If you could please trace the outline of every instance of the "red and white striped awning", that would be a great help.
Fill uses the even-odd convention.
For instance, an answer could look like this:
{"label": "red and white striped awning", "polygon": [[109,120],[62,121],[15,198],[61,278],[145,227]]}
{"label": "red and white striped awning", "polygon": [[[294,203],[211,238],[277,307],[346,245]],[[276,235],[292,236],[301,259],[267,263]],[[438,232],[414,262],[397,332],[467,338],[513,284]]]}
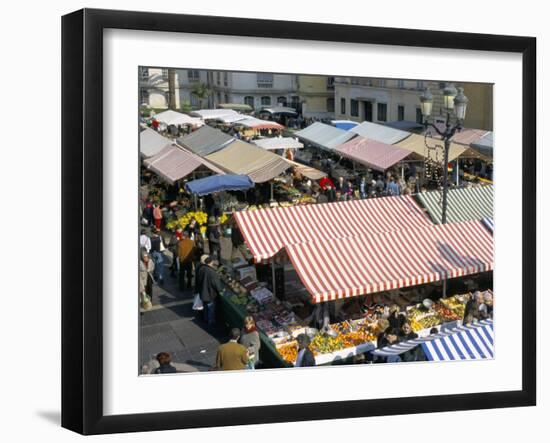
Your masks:
{"label": "red and white striped awning", "polygon": [[280,250],[288,246],[323,239],[327,240],[365,235],[407,229],[412,229],[432,225],[431,221],[411,196],[393,196],[389,197],[340,202],[255,210],[239,212],[234,214],[245,241],[256,262],[271,258]]}
{"label": "red and white striped awning", "polygon": [[493,266],[493,237],[480,220],[467,222],[426,226],[414,229],[398,230],[383,233],[336,239],[328,239],[319,237],[316,241],[287,245],[286,250],[300,278],[311,295],[314,302],[321,302],[422,284],[492,270]]}

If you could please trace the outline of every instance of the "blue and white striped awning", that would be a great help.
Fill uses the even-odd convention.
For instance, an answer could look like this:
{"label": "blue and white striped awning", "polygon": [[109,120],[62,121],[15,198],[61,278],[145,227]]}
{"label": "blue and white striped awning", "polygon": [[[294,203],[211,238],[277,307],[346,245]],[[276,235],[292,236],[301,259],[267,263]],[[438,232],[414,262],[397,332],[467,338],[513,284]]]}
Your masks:
{"label": "blue and white striped awning", "polygon": [[389,356],[399,355],[419,345],[421,345],[428,360],[435,361],[466,360],[471,360],[493,358],[494,354],[494,344],[493,321],[488,319],[473,324],[469,326],[461,326],[448,331],[402,342],[373,351],[374,355],[386,357]]}
{"label": "blue and white striped awning", "polygon": [[494,231],[494,221],[492,217],[485,217],[487,218],[483,218],[482,220],[485,226],[492,232]]}
{"label": "blue and white striped awning", "polygon": [[437,337],[433,340],[422,343],[423,350],[428,360],[437,361],[492,359],[494,356],[494,337],[493,324],[492,320],[486,320],[470,326],[463,326],[442,337]]}

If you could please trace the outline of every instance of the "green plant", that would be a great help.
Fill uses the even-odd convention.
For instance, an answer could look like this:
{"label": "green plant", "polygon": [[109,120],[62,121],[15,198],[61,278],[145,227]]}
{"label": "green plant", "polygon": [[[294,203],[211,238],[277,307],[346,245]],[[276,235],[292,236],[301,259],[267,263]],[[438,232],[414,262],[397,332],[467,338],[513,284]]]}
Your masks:
{"label": "green plant", "polygon": [[196,95],[199,101],[199,107],[202,108],[202,104],[204,99],[208,98],[214,92],[204,83],[199,83],[192,88],[192,93]]}

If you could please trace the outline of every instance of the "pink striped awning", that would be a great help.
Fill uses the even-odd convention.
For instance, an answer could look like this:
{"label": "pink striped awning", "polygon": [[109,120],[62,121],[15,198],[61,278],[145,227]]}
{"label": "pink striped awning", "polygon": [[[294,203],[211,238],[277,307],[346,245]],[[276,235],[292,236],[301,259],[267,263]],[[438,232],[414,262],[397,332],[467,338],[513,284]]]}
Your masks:
{"label": "pink striped awning", "polygon": [[373,169],[380,171],[384,171],[412,154],[411,151],[364,137],[359,136],[336,147],[335,150],[343,156],[365,165]]}
{"label": "pink striped awning", "polygon": [[414,229],[400,230],[350,238],[330,239],[323,238],[305,243],[287,245],[286,250],[300,278],[316,303],[422,284],[492,270],[493,266],[493,237],[480,220],[466,222],[426,226]]}
{"label": "pink striped awning", "polygon": [[322,239],[332,239],[358,236],[397,230],[418,228],[432,225],[431,221],[411,196],[393,196],[380,198],[298,206],[273,208],[239,212],[234,214],[245,241],[256,262],[271,258],[280,250],[287,246]]}

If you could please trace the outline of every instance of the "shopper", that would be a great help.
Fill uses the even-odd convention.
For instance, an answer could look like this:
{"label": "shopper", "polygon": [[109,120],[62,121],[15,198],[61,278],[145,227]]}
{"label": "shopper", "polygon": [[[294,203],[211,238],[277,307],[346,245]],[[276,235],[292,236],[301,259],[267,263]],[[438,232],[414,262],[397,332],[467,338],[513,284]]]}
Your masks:
{"label": "shopper", "polygon": [[209,252],[212,257],[219,261],[221,260],[221,232],[220,225],[217,219],[213,217],[210,217],[209,222],[207,229],[207,235],[209,247]]}
{"label": "shopper", "polygon": [[140,251],[139,274],[139,297],[141,305],[144,309],[150,309],[152,301],[152,290],[154,281],[152,275],[154,268],[154,263],[150,258],[148,252],[142,247]]}
{"label": "shopper", "polygon": [[204,261],[204,265],[201,266],[196,278],[196,292],[199,293],[201,299],[204,305],[204,320],[210,325],[214,325],[216,318],[216,311],[217,297],[223,293],[223,285],[219,276],[214,268],[214,259],[209,255]]}
{"label": "shopper", "polygon": [[156,359],[159,363],[159,367],[154,370],[154,374],[176,373],[177,371],[175,367],[171,365],[171,355],[166,352],[162,352],[156,355]]}
{"label": "shopper", "polygon": [[155,204],[153,207],[153,216],[155,227],[159,230],[161,229],[161,225],[163,216],[162,211],[159,204]]}
{"label": "shopper", "polygon": [[193,268],[193,264],[196,252],[195,246],[195,242],[189,238],[188,231],[182,231],[182,238],[178,243],[177,253],[179,266],[179,289],[182,291],[192,288]]}
{"label": "shopper", "polygon": [[247,366],[251,369],[255,368],[259,361],[259,353],[261,345],[260,337],[258,332],[256,326],[253,316],[246,316],[244,319],[244,323],[242,333],[239,342],[248,349],[249,357],[249,361]]}
{"label": "shopper", "polygon": [[154,276],[155,278],[161,286],[164,284],[164,272],[165,268],[164,263],[165,263],[164,256],[165,247],[164,242],[161,235],[159,231],[155,228],[153,231],[152,236],[150,242],[151,247],[150,252],[155,265],[155,269]]}
{"label": "shopper", "polygon": [[240,336],[240,331],[237,327],[230,330],[230,340],[219,347],[216,358],[216,364],[215,368],[218,370],[236,370],[245,369],[249,359],[247,350],[243,345],[238,343]]}
{"label": "shopper", "polygon": [[311,341],[308,335],[304,333],[297,335],[298,349],[297,359],[295,363],[295,367],[311,367],[316,365],[315,359],[313,353],[309,348],[309,345]]}
{"label": "shopper", "polygon": [[148,226],[151,226],[153,223],[153,206],[151,202],[150,201],[146,201],[145,206],[142,213],[142,217],[147,221]]}
{"label": "shopper", "polygon": [[395,195],[400,195],[400,189],[398,184],[395,180],[393,176],[391,176],[387,185],[387,194],[390,195],[397,196]]}
{"label": "shopper", "polygon": [[142,229],[140,235],[139,242],[140,244],[140,248],[143,248],[149,253],[151,249],[151,241],[145,229]]}

